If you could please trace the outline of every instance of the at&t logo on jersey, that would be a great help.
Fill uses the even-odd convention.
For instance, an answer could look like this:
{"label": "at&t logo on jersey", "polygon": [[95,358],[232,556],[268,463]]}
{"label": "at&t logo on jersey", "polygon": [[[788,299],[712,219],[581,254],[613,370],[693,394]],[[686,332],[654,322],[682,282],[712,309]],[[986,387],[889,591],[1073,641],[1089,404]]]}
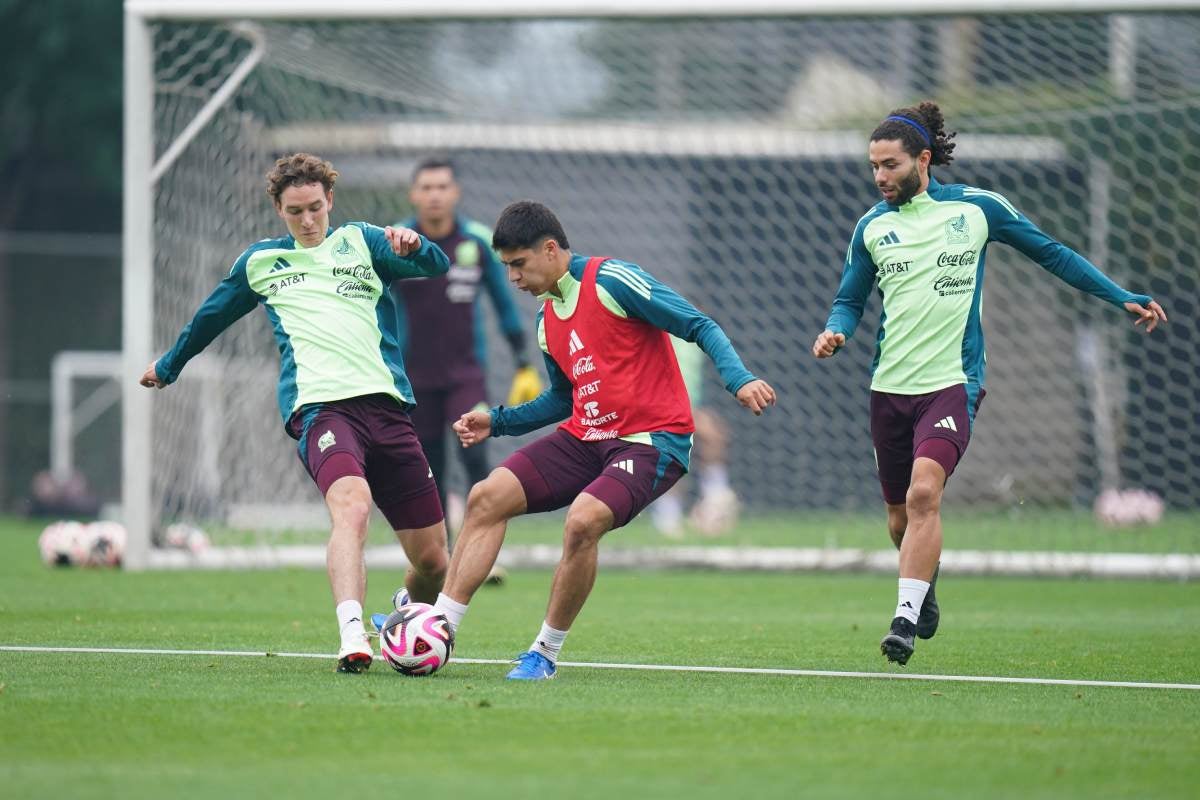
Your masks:
{"label": "at&t logo on jersey", "polygon": [[281,289],[301,283],[305,282],[306,273],[297,273],[292,275],[282,278],[277,281],[272,281],[267,288],[267,294],[274,297]]}

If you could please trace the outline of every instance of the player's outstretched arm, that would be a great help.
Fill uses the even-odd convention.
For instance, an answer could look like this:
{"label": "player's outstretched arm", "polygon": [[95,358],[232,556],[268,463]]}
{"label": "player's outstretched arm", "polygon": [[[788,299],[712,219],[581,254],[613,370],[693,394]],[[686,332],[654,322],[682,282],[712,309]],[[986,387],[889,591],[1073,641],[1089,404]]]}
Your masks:
{"label": "player's outstretched arm", "polygon": [[762,414],[768,406],[775,405],[777,397],[774,389],[762,379],[755,379],[739,388],[736,393],[736,397],[740,404],[749,409],[757,416]]}
{"label": "player's outstretched arm", "polygon": [[156,366],[155,362],[151,362],[139,381],[140,385],[147,388],[155,388],[160,389],[165,388],[168,384],[160,379],[157,374]]}
{"label": "player's outstretched arm", "polygon": [[841,347],[845,344],[846,338],[844,334],[834,332],[827,329],[817,336],[812,349],[813,354],[817,359],[832,357],[837,351]]}
{"label": "player's outstretched arm", "polygon": [[1136,302],[1127,302],[1122,305],[1127,311],[1137,317],[1134,322],[1135,327],[1145,324],[1145,333],[1151,333],[1160,322],[1168,322],[1167,316],[1161,305],[1154,300],[1150,300],[1145,306]]}
{"label": "player's outstretched arm", "polygon": [[491,418],[488,411],[472,411],[462,415],[458,421],[452,424],[452,428],[464,448],[470,447],[483,441],[491,436]]}

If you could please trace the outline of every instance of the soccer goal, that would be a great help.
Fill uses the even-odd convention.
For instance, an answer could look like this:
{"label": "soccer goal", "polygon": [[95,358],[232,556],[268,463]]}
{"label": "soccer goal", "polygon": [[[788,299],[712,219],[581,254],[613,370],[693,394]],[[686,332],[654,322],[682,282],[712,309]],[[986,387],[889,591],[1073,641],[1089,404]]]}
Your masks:
{"label": "soccer goal", "polygon": [[[947,568],[984,572],[1200,576],[1200,325],[1196,322],[1200,247],[1200,0],[1162,2],[987,0],[605,2],[370,2],[126,0],[124,348],[122,507],[133,567],[322,562],[321,544],[278,532],[324,528],[323,508],[277,418],[277,357],[266,321],[256,311],[230,329],[170,389],[150,393],[134,378],[163,351],[247,244],[282,230],[264,192],[263,175],[278,154],[306,149],[331,159],[340,171],[334,217],[386,223],[406,216],[409,170],[424,154],[450,155],[464,189],[463,212],[488,223],[513,199],[538,198],[558,211],[577,251],[633,260],[674,286],[723,324],[750,367],[778,388],[781,405],[763,419],[750,419],[709,375],[704,402],[731,430],[730,472],[745,523],[726,540],[643,550],[629,562],[757,568],[894,569],[887,543],[867,424],[868,376],[879,309],[874,300],[852,345],[832,361],[816,362],[808,352],[837,288],[847,241],[858,217],[877,200],[866,162],[867,134],[888,110],[930,97],[940,103],[960,143],[954,164],[937,177],[999,191],[1048,232],[1089,257],[1118,282],[1161,299],[1172,322],[1149,338],[1135,334],[1123,312],[1079,294],[1002,244],[991,247],[984,303],[989,389],[970,448],[945,497]],[[157,546],[159,532],[175,521],[227,533],[239,549],[215,548],[201,558]],[[512,368],[505,347],[492,347],[491,384],[497,400]],[[533,563],[558,557],[552,548],[511,551]],[[517,443],[499,439],[493,460]],[[624,559],[614,539],[608,558]]]}

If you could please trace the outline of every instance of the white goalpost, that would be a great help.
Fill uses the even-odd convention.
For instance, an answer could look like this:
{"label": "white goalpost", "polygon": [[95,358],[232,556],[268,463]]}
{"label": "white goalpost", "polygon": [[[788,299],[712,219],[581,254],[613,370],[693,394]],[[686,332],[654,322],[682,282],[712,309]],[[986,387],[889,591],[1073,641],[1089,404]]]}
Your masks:
{"label": "white goalpost", "polygon": [[[720,321],[748,362],[781,391],[782,412],[754,426],[722,407],[734,441],[731,470],[750,516],[830,518],[827,547],[611,547],[601,556],[613,565],[894,571],[895,555],[839,546],[839,521],[881,514],[866,423],[867,376],[879,304],[870,307],[854,344],[829,369],[806,356],[836,290],[847,239],[858,216],[875,200],[865,164],[867,132],[887,110],[930,97],[942,104],[960,145],[943,178],[993,188],[1128,288],[1162,295],[1196,290],[1200,185],[1187,171],[1188,149],[1200,134],[1200,0],[1008,0],[823,0],[536,2],[328,2],[256,0],[126,0],[121,516],[130,536],[125,564],[131,569],[324,565],[322,542],[281,540],[271,527],[320,527],[324,509],[274,411],[277,356],[257,311],[229,329],[166,391],[142,390],[135,378],[167,347],[244,247],[279,228],[263,189],[263,175],[279,154],[306,149],[330,158],[341,172],[335,217],[389,223],[406,215],[407,174],[417,159],[434,151],[454,158],[469,214],[489,222],[507,201],[533,195],[557,209],[581,252],[613,251],[650,269]],[[945,566],[960,572],[1175,577],[1200,576],[1196,537],[1185,530],[1200,514],[1200,332],[1186,319],[1147,340],[1127,334],[1125,320],[1001,245],[989,250],[984,316],[989,348],[988,395],[971,448],[946,494],[967,525],[1018,520],[1027,534],[987,550],[955,550],[948,535]],[[1141,489],[1165,503],[1171,537],[1134,551],[1095,543],[1091,510],[1100,494]],[[196,554],[160,547],[159,532],[172,521],[240,531],[235,543]],[[503,555],[513,567],[553,564],[556,548],[509,548]],[[374,548],[369,563],[402,564],[399,548]],[[510,369],[507,353],[494,352],[493,385]]]}

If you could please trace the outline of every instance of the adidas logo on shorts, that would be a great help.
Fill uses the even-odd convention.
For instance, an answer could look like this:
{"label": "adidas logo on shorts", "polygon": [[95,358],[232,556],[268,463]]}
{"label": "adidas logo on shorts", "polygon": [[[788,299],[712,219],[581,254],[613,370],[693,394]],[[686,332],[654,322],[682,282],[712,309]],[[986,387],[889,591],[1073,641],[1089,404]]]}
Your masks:
{"label": "adidas logo on shorts", "polygon": [[948,416],[933,425],[936,428],[942,428],[957,432],[957,427],[953,418]]}
{"label": "adidas logo on shorts", "polygon": [[615,462],[609,466],[611,467],[624,470],[631,474],[634,472],[633,465],[633,461],[630,459]]}

